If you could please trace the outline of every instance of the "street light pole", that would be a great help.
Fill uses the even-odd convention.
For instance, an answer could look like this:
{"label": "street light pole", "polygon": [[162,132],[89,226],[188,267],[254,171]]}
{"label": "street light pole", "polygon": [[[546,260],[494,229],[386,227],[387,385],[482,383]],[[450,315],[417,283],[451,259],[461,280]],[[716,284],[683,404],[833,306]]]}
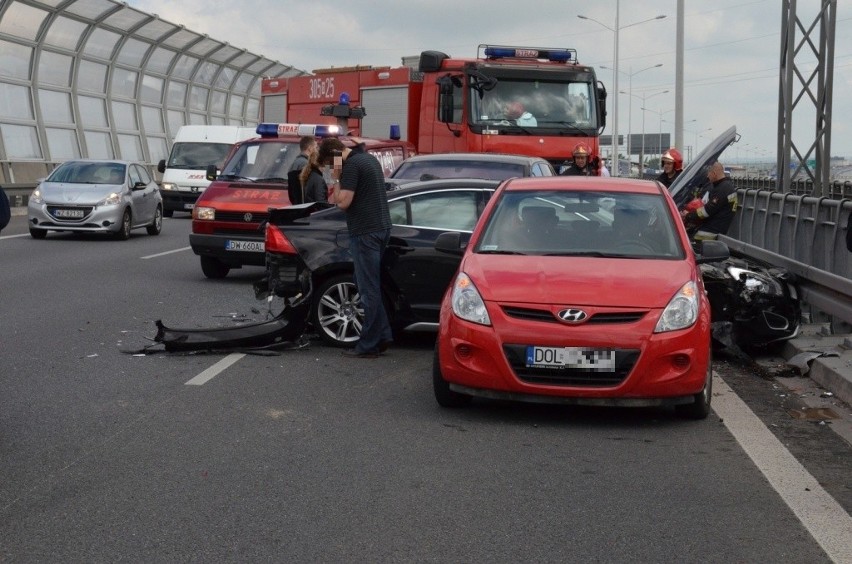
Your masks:
{"label": "street light pole", "polygon": [[[633,72],[622,73],[627,75],[629,79],[629,89],[627,93],[630,97],[629,101],[628,120],[627,151],[627,157],[629,165],[628,169],[629,171],[628,176],[632,171],[632,161],[631,163],[632,153],[631,139],[632,133],[632,80],[633,76],[647,70],[663,66],[662,62]],[[608,69],[608,67],[601,65],[601,67],[599,68]],[[626,92],[620,91],[618,92],[622,94]]]}
{"label": "street light pole", "polygon": [[613,90],[616,94],[613,101],[613,122],[612,145],[613,157],[612,166],[613,170],[611,172],[612,176],[619,176],[618,155],[618,94],[619,89],[618,85],[619,61],[619,34],[620,30],[654,20],[664,19],[667,15],[660,15],[619,27],[620,0],[616,0],[616,10],[614,27],[611,27],[595,19],[582,15],[576,15],[580,19],[592,21],[613,32],[614,36],[614,44],[613,55],[614,59],[613,68]]}
{"label": "street light pole", "polygon": [[650,96],[646,96],[647,92],[643,92],[642,101],[642,105],[640,108],[642,111],[642,144],[640,154],[639,176],[640,178],[644,177],[645,139],[645,107],[647,98],[651,98],[657,95],[668,93],[670,90],[666,90],[655,93]]}

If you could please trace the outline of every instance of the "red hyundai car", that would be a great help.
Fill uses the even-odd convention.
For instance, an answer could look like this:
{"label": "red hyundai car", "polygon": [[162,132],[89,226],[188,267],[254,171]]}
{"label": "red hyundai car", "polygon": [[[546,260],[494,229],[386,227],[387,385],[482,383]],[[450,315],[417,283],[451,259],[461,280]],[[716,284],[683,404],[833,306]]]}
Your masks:
{"label": "red hyundai car", "polygon": [[719,241],[707,241],[694,251],[671,195],[661,184],[639,180],[558,176],[543,178],[516,178],[505,181],[494,194],[466,246],[457,233],[444,233],[435,243],[439,251],[463,254],[458,272],[442,301],[433,372],[434,395],[442,407],[462,407],[475,396],[539,402],[641,406],[673,405],[682,416],[699,419],[708,416],[711,399],[711,341],[710,308],[698,263],[727,259],[728,247]]}

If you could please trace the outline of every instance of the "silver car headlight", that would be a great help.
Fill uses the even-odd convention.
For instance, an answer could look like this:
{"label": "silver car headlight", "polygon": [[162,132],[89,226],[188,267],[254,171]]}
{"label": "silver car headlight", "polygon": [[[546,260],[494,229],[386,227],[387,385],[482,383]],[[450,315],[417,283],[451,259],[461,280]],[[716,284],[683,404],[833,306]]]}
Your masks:
{"label": "silver car headlight", "polygon": [[783,295],[783,290],[780,284],[769,276],[745,269],[733,266],[728,266],[727,270],[730,275],[736,280],[742,281],[747,289],[769,295],[779,296]]}
{"label": "silver car headlight", "polygon": [[29,202],[36,204],[43,204],[44,200],[39,188],[36,188],[32,193],[29,198]]}
{"label": "silver car headlight", "polygon": [[679,291],[672,298],[664,310],[653,332],[658,333],[683,329],[692,326],[696,321],[698,317],[699,301],[697,284],[693,280],[683,285]]}
{"label": "silver car headlight", "polygon": [[468,321],[484,325],[491,325],[490,319],[484,302],[475,286],[468,276],[462,272],[457,277],[453,285],[451,300],[453,312],[459,317]]}
{"label": "silver car headlight", "polygon": [[215,220],[215,209],[210,207],[195,207],[193,210],[193,219],[204,220]]}
{"label": "silver car headlight", "polygon": [[116,192],[112,192],[111,194],[96,204],[99,206],[120,205],[122,196],[121,193]]}
{"label": "silver car headlight", "polygon": [[165,182],[161,184],[161,188],[168,191],[175,190],[177,186],[173,183],[165,183]]}

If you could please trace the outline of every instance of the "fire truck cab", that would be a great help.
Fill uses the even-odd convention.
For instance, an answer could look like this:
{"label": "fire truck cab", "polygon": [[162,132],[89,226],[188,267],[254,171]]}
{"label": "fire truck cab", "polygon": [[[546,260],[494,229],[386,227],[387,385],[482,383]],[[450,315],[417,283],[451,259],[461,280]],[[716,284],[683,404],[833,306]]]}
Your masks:
{"label": "fire truck cab", "polygon": [[[338,136],[339,128],[335,125],[289,124],[261,123],[257,128],[258,138],[249,139],[235,144],[218,175],[215,165],[207,168],[207,179],[212,182],[199,197],[192,211],[192,229],[190,243],[193,252],[200,257],[202,272],[209,278],[224,278],[232,268],[240,268],[244,265],[265,266],[264,233],[262,226],[268,217],[269,209],[291,205],[288,194],[287,172],[300,151],[298,142],[303,135],[315,135],[318,139],[327,136]],[[353,147],[363,142],[365,150],[379,160],[387,177],[402,160],[415,153],[413,145],[407,142],[393,139],[374,139],[339,136],[344,145]]]}
{"label": "fire truck cab", "polygon": [[357,118],[348,119],[348,129],[366,135],[386,135],[389,130],[398,130],[402,138],[414,143],[418,153],[467,152],[512,153],[546,158],[556,167],[571,159],[572,150],[578,142],[586,142],[595,155],[599,154],[598,138],[605,125],[607,91],[597,79],[593,68],[578,64],[576,50],[480,45],[475,59],[454,58],[437,51],[423,51],[415,65],[393,68],[363,66],[318,70],[314,75],[263,80],[261,90],[263,115],[265,120],[276,119],[282,114],[288,121],[317,120],[335,123],[341,118],[331,108],[345,95],[347,104],[358,109]]}

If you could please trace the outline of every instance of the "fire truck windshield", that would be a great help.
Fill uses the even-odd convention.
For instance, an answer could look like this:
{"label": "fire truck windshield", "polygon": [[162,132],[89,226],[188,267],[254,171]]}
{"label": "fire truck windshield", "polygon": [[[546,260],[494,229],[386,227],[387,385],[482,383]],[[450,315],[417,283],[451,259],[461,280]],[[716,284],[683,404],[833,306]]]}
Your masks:
{"label": "fire truck windshield", "polygon": [[220,175],[221,178],[242,179],[249,179],[255,181],[278,182],[283,183],[287,182],[287,172],[299,153],[299,145],[295,142],[270,140],[271,141],[245,142],[241,144],[231,158],[225,164]]}
{"label": "fire truck windshield", "polygon": [[518,126],[525,129],[530,127],[554,129],[587,130],[597,130],[596,115],[594,108],[595,93],[593,81],[545,80],[541,77],[534,78],[530,77],[524,78],[499,78],[491,89],[483,89],[471,88],[471,105],[470,112],[472,124],[484,127],[497,126]]}

